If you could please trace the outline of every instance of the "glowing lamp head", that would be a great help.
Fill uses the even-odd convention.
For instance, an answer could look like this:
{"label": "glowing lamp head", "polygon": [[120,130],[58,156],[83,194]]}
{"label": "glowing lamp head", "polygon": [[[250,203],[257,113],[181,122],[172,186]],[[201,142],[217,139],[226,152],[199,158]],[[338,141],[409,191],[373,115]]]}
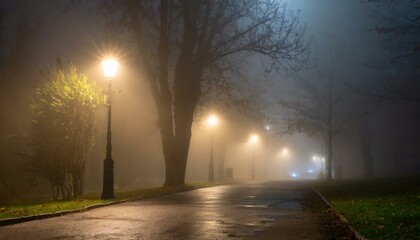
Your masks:
{"label": "glowing lamp head", "polygon": [[118,66],[118,62],[114,59],[107,59],[102,62],[102,66],[104,74],[107,79],[111,79],[115,78],[117,72]]}
{"label": "glowing lamp head", "polygon": [[258,135],[254,134],[253,133],[250,137],[250,141],[251,143],[255,143],[259,140]]}
{"label": "glowing lamp head", "polygon": [[287,155],[289,152],[290,151],[286,148],[285,147],[282,151],[283,156],[284,155]]}
{"label": "glowing lamp head", "polygon": [[210,116],[207,121],[209,125],[209,126],[214,127],[216,125],[217,125],[218,120],[216,116],[212,115],[214,116]]}

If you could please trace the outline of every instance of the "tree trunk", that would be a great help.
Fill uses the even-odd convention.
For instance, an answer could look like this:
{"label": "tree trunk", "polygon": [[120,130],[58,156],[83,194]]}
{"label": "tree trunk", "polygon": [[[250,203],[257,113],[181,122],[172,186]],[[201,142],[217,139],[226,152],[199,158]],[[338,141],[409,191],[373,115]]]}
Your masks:
{"label": "tree trunk", "polygon": [[171,144],[166,144],[164,147],[168,153],[165,156],[165,181],[164,186],[177,186],[185,184],[185,178],[186,166],[189,148],[191,136],[191,128],[186,127],[177,126],[177,134]]}
{"label": "tree trunk", "polygon": [[327,181],[332,181],[332,168],[333,152],[333,148],[332,143],[333,145],[332,136],[332,132],[330,127],[328,134],[327,141],[327,151],[328,151],[326,167],[327,173]]}
{"label": "tree trunk", "polygon": [[72,198],[79,198],[83,193],[83,174],[82,172],[78,172],[74,174],[72,180],[73,181],[72,185],[73,189],[72,194],[73,192]]}
{"label": "tree trunk", "polygon": [[403,143],[407,140],[399,136],[395,136],[391,138],[390,148],[392,152],[393,167],[394,173],[393,171],[394,176],[401,176],[404,172],[404,164],[406,157],[405,148],[405,144]]}
{"label": "tree trunk", "polygon": [[371,150],[371,134],[369,122],[367,117],[364,117],[359,123],[359,128],[360,140],[364,170],[364,177],[368,178],[372,178],[373,176],[373,158]]}
{"label": "tree trunk", "polygon": [[185,184],[185,177],[186,167],[191,137],[191,129],[193,117],[193,111],[178,111],[175,118],[176,134],[171,143],[167,142],[163,146],[167,153],[165,156],[165,181],[164,186],[176,186]]}
{"label": "tree trunk", "polygon": [[333,113],[332,105],[333,107],[332,90],[332,80],[330,77],[329,86],[329,90],[328,95],[329,93],[328,100],[328,125],[327,144],[327,148],[328,152],[326,168],[327,172],[327,181],[332,181],[332,171],[333,151],[333,145],[332,147],[333,142],[332,138],[333,138],[333,127],[332,123]]}
{"label": "tree trunk", "polygon": [[223,181],[225,176],[224,177],[225,163],[226,147],[224,142],[222,139],[222,143],[220,153],[219,175],[219,179]]}
{"label": "tree trunk", "polygon": [[55,185],[54,183],[50,181],[50,185],[53,198],[54,201],[58,200],[58,193],[56,193],[55,189]]}
{"label": "tree trunk", "polygon": [[[199,62],[194,60],[195,32],[195,20],[192,9],[192,2],[187,0],[182,2],[182,10],[184,14],[184,30],[181,51],[176,65],[174,83],[174,102],[169,115],[171,119],[166,119],[165,122],[170,123],[174,128],[172,141],[166,141],[162,144],[171,144],[163,147],[169,151],[165,156],[166,172],[165,186],[185,185],[185,177],[186,167],[191,137],[191,130],[195,108],[200,94],[200,81],[203,67]],[[161,28],[161,33],[166,31]],[[166,41],[162,37],[161,41]],[[169,133],[164,134],[169,136]]]}

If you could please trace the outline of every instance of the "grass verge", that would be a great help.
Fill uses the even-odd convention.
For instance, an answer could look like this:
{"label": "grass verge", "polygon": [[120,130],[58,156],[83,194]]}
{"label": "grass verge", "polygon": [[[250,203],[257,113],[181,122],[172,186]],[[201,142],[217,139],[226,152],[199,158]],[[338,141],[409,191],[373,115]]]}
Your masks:
{"label": "grass verge", "polygon": [[4,206],[0,207],[0,219],[1,219],[30,216],[35,215],[50,213],[65,211],[70,210],[81,209],[88,206],[98,204],[109,202],[111,201],[96,199],[76,199],[78,200],[66,201],[57,201],[33,204],[13,205]]}
{"label": "grass verge", "polygon": [[337,181],[330,183],[319,183],[315,184],[315,188],[319,190],[331,203],[336,210],[346,217],[350,224],[365,237],[369,239],[419,239],[420,233],[420,179],[376,179],[374,180],[361,180]]}
{"label": "grass verge", "polygon": [[0,206],[0,220],[2,219],[22,217],[35,215],[52,213],[64,211],[82,209],[89,206],[94,205],[108,203],[118,201],[139,199],[162,195],[185,191],[212,186],[215,184],[203,183],[193,183],[184,186],[174,187],[161,187],[147,188],[136,190],[117,192],[115,193],[116,199],[112,200],[104,200],[98,199],[99,194],[88,194],[83,196],[83,198],[69,201],[52,201],[40,203],[33,203],[12,205]]}

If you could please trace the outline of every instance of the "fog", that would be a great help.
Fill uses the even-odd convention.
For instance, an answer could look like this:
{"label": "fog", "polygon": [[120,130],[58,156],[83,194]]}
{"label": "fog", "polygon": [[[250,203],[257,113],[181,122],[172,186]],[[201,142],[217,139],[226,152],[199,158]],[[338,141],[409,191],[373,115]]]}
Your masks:
{"label": "fog", "polygon": [[[385,41],[374,28],[382,23],[388,6],[380,7],[367,1],[305,0],[288,1],[288,10],[299,13],[300,24],[306,27],[305,38],[309,44],[310,53],[307,65],[298,71],[286,74],[273,72],[267,75],[258,57],[249,58],[241,68],[241,74],[234,77],[232,88],[238,88],[242,94],[239,98],[247,100],[247,108],[242,108],[214,93],[205,94],[195,112],[185,177],[186,182],[208,182],[212,135],[213,139],[213,156],[216,181],[231,177],[225,174],[231,170],[233,179],[240,180],[250,179],[254,170],[255,179],[319,179],[326,166],[328,151],[324,137],[302,128],[290,129],[290,119],[297,115],[295,109],[286,107],[279,102],[297,101],[310,107],[319,97],[325,97],[332,91],[334,115],[332,126],[339,129],[334,134],[332,151],[333,155],[332,166],[334,178],[360,178],[365,176],[363,154],[360,137],[360,116],[368,121],[370,151],[373,158],[373,177],[418,175],[420,170],[419,134],[418,75],[418,65],[413,67],[414,83],[397,77],[403,71],[391,62],[393,53],[387,45],[393,43]],[[29,136],[31,122],[30,105],[35,87],[42,83],[41,71],[53,65],[59,56],[65,64],[72,63],[106,92],[107,82],[102,75],[100,60],[110,52],[118,53],[120,64],[117,77],[113,81],[112,144],[115,173],[115,186],[116,190],[163,185],[165,178],[165,165],[155,103],[148,83],[133,63],[132,41],[121,31],[111,31],[105,20],[98,17],[95,9],[96,1],[79,1],[70,5],[65,1],[21,1],[5,0],[0,5],[5,12],[2,37],[2,59],[11,54],[16,36],[14,27],[23,14],[30,20],[28,24],[35,29],[27,45],[22,60],[27,69],[26,73],[2,79],[2,96],[1,138],[4,143],[12,136]],[[106,105],[98,107],[96,120],[95,143],[88,155],[85,166],[85,190],[95,192],[102,187],[103,161],[105,157],[106,135]],[[212,128],[207,123],[207,118],[212,114],[217,115],[218,123]],[[2,147],[3,154],[16,162],[19,158],[6,153],[14,150]],[[408,8],[394,3],[402,13],[413,14]],[[313,88],[311,93],[302,88],[302,82],[308,82]],[[249,141],[252,133],[258,134],[259,138],[254,144]],[[2,157],[3,165],[10,166],[10,161]],[[418,43],[419,35],[418,30],[413,39]],[[394,86],[405,87],[398,90]]]}

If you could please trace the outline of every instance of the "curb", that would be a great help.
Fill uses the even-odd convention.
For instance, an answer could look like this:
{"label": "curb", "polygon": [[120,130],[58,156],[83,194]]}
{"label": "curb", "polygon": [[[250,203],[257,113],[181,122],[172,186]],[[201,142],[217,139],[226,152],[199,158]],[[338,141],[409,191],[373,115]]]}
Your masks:
{"label": "curb", "polygon": [[336,210],[335,209],[329,201],[316,189],[313,186],[309,185],[308,186],[313,190],[314,190],[323,201],[340,219],[343,223],[345,223],[354,234],[357,239],[360,240],[369,240],[363,236],[351,226],[347,219]]}
{"label": "curb", "polygon": [[[79,213],[94,209],[122,203],[126,202],[137,201],[157,197],[174,194],[184,192],[188,192],[202,188],[193,188],[195,189],[190,189],[182,191],[175,192],[169,193],[165,193],[137,198],[120,200],[107,203],[103,203],[91,205],[78,209],[61,211],[52,213],[40,214],[36,215],[19,217],[13,218],[0,219],[0,227],[10,225],[31,221],[36,220],[41,220],[56,217],[62,216],[75,213]],[[210,187],[218,186],[223,184],[218,184]],[[207,187],[201,187],[204,188],[209,188]]]}
{"label": "curb", "polygon": [[70,210],[61,211],[52,213],[40,214],[36,215],[19,217],[15,218],[11,218],[1,219],[0,222],[0,226],[4,226],[16,224],[26,222],[28,221],[39,220],[55,217],[62,216],[74,213],[83,212],[93,209],[107,206],[124,202],[124,200],[120,201],[118,201],[107,203],[91,205],[80,209]]}

